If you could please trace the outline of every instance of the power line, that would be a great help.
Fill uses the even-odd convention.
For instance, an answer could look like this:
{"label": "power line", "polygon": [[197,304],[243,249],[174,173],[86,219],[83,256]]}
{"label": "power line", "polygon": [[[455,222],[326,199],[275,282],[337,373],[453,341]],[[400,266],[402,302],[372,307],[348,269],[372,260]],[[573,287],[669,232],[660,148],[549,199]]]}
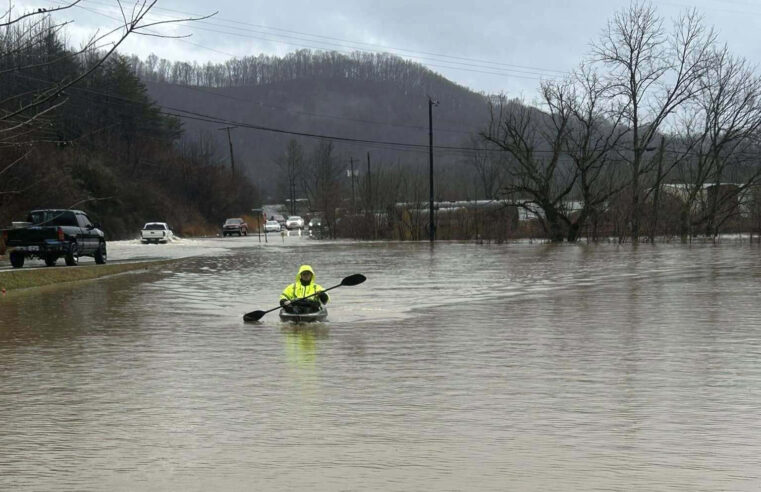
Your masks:
{"label": "power line", "polygon": [[[388,126],[398,128],[402,128],[425,131],[424,126],[412,125],[407,125],[395,123],[368,120],[321,113],[317,113],[295,110],[286,107],[269,104],[265,104],[258,101],[255,102],[249,99],[220,93],[197,86],[177,85],[178,88],[195,91],[210,95],[216,97],[255,104],[260,107],[275,109],[298,115],[303,115],[315,117],[368,124]],[[468,135],[473,133],[465,130],[445,129],[436,129],[440,132],[465,134]],[[225,88],[219,87],[220,91]],[[255,86],[245,86],[249,88]]]}
{"label": "power line", "polygon": [[[405,151],[427,152],[430,146],[423,144],[357,138],[298,131],[278,128],[247,122],[234,120],[180,108],[156,104],[159,113],[170,116],[217,124],[234,126],[247,129],[310,138],[315,138],[345,143],[379,146]],[[438,152],[463,153],[479,152],[504,153],[504,149],[437,145],[432,148]],[[90,93],[134,104],[144,105],[146,101],[142,101],[106,93],[92,89],[72,86],[68,90],[76,90]],[[686,153],[668,149],[665,153],[692,155],[700,155],[694,151]],[[17,74],[17,76],[39,81],[51,83],[49,81],[34,77]],[[537,154],[548,154],[556,151],[536,149],[532,151]]]}

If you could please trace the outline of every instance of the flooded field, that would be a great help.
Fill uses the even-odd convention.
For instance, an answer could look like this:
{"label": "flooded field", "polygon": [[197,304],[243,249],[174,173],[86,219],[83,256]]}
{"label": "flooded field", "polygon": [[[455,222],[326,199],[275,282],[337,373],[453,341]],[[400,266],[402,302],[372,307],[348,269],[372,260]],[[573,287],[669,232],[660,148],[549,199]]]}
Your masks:
{"label": "flooded field", "polygon": [[[437,244],[320,242],[291,237],[262,244],[252,238],[193,242],[193,254],[162,271],[132,274],[1,298],[0,304],[0,490],[758,490],[761,486],[761,248],[747,244],[630,246]],[[300,327],[280,323],[276,310],[254,325],[241,323],[243,312],[276,307],[279,292],[293,279],[300,263],[312,264],[322,287],[331,287],[353,272],[368,276],[363,285],[333,289],[328,323]],[[116,260],[138,250],[145,257],[185,257],[157,246],[117,245],[109,253]]]}

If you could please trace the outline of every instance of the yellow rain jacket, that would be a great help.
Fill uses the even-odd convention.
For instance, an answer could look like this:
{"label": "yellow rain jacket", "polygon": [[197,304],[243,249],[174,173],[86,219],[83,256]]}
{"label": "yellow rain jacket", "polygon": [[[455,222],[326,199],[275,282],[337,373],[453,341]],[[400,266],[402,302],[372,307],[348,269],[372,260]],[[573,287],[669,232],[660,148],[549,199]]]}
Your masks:
{"label": "yellow rain jacket", "polygon": [[[324,290],[321,286],[315,283],[316,276],[311,266],[307,265],[302,265],[297,273],[295,282],[287,286],[283,291],[280,297],[281,300],[290,300],[299,299]],[[303,285],[300,278],[301,273],[305,271],[310,271],[312,274],[311,282],[307,285]],[[320,301],[318,294],[310,298],[310,300],[315,300]],[[328,298],[325,303],[329,302],[329,297]],[[326,292],[324,295],[328,296]]]}

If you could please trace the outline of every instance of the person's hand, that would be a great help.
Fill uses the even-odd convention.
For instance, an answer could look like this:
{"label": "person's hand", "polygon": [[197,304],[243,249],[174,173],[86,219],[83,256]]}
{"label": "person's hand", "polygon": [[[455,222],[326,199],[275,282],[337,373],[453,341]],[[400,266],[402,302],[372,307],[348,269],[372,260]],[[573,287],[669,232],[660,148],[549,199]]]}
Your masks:
{"label": "person's hand", "polygon": [[327,293],[323,292],[320,292],[319,294],[319,298],[320,300],[323,304],[327,303],[329,298],[328,297]]}
{"label": "person's hand", "polygon": [[286,299],[281,299],[280,302],[280,306],[283,307],[289,306],[291,303],[291,301]]}

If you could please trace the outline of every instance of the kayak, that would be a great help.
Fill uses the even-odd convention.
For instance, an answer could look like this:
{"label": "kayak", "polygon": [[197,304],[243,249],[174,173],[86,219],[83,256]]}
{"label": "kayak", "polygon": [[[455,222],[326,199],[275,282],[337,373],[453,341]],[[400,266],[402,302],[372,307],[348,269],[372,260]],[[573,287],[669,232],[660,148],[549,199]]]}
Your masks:
{"label": "kayak", "polygon": [[327,308],[321,306],[319,310],[311,313],[289,313],[282,309],[279,311],[280,320],[285,322],[304,323],[310,322],[323,321],[327,318],[328,312]]}

